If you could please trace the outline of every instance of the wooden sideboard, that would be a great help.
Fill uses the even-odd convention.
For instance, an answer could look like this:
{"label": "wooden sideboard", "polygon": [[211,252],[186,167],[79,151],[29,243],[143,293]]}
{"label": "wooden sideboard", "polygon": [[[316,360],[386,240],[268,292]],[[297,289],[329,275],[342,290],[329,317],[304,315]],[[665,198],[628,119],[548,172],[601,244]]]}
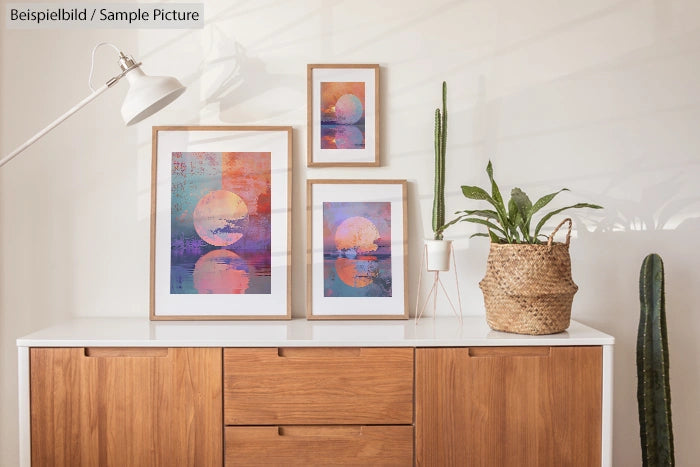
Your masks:
{"label": "wooden sideboard", "polygon": [[21,465],[43,466],[176,465],[190,466],[287,465],[459,466],[464,465],[609,466],[611,462],[611,363],[613,338],[576,322],[566,333],[550,336],[521,336],[490,331],[478,316],[460,323],[452,317],[405,322],[307,322],[171,323],[132,319],[80,319],[19,338],[20,436]]}

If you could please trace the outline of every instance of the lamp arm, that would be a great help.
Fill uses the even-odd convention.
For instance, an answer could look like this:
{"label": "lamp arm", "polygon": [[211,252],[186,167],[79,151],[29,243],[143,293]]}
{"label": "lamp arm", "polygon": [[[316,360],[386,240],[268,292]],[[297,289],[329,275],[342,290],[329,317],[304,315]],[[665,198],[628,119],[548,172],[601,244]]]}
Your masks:
{"label": "lamp arm", "polygon": [[[129,93],[122,107],[122,115],[127,125],[138,122],[163,108],[184,92],[185,88],[177,79],[169,77],[147,77],[139,68],[142,64],[134,60],[132,56],[126,55],[111,43],[99,43],[93,48],[90,75],[88,83],[92,93],[40,131],[11,153],[0,160],[0,168],[22,152],[79,110],[115,84],[132,70],[139,69],[139,73],[136,73],[132,86],[148,90],[143,92],[131,92],[137,96],[128,99]],[[92,86],[92,74],[94,67],[94,58],[95,52],[101,45],[109,45],[119,53],[119,64],[121,72],[108,80],[105,84],[95,90]],[[143,85],[144,80],[155,80],[156,85]],[[154,81],[145,81],[152,84]]]}
{"label": "lamp arm", "polygon": [[107,83],[96,89],[92,93],[69,110],[51,123],[45,128],[40,131],[15,150],[0,161],[0,167],[4,166],[7,163],[30,146],[83,107],[100,95],[110,87],[115,84],[118,79],[112,78]]}

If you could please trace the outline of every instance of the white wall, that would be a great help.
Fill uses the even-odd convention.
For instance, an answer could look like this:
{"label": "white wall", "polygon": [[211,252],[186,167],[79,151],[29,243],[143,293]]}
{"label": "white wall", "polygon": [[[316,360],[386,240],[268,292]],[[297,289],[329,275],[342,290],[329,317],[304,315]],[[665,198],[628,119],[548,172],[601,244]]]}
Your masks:
{"label": "white wall", "polygon": [[[614,463],[621,466],[640,464],[634,351],[638,316],[637,275],[643,257],[654,250],[665,258],[674,422],[678,465],[690,465],[699,457],[700,405],[696,402],[700,378],[698,250],[700,219],[700,3],[695,0],[586,1],[532,0],[389,0],[243,1],[205,0],[207,24],[203,30],[6,30],[3,16],[0,37],[0,154],[5,154],[89,92],[86,85],[90,47],[101,40],[111,41],[142,59],[147,72],[178,75],[190,90],[169,108],[136,127],[124,128],[117,111],[127,86],[121,83],[0,171],[0,466],[17,463],[16,337],[48,325],[77,316],[148,316],[150,126],[162,124],[266,124],[294,126],[293,315],[303,317],[305,270],[304,178],[405,178],[409,180],[410,302],[414,306],[421,239],[429,228],[432,187],[432,114],[439,102],[441,80],[449,85],[448,212],[469,207],[459,192],[460,184],[484,184],[486,160],[493,159],[498,180],[508,192],[516,184],[535,196],[566,186],[573,190],[558,202],[596,201],[607,208],[601,213],[577,213],[572,255],[574,277],[580,288],[574,303],[574,318],[615,336]],[[381,168],[372,169],[306,169],[306,63],[377,63],[381,64]],[[463,224],[448,234],[457,241],[461,289],[469,314],[484,313],[477,282],[483,275],[488,245],[481,239],[465,240],[475,229]],[[100,52],[96,75],[103,80],[114,72],[111,50]]]}

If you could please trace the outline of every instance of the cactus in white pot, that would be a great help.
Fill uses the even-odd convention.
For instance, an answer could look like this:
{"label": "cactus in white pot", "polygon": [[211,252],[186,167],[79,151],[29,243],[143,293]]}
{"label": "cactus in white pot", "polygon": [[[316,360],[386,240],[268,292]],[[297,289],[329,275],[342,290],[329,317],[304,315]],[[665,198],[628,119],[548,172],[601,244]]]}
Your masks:
{"label": "cactus in white pot", "polygon": [[435,157],[434,176],[434,194],[432,214],[432,220],[433,240],[426,240],[427,256],[427,270],[432,271],[448,271],[450,266],[451,241],[443,240],[443,233],[447,226],[445,222],[445,165],[447,130],[447,85],[443,80],[442,87],[442,110],[437,107],[435,111],[434,140]]}
{"label": "cactus in white pot", "polygon": [[457,291],[457,301],[451,300],[440,278],[440,272],[450,271],[450,260],[453,256],[452,241],[443,239],[443,233],[446,228],[459,221],[455,220],[445,223],[445,165],[447,130],[447,85],[443,80],[442,87],[442,109],[438,108],[435,111],[435,139],[434,144],[435,150],[434,195],[432,217],[433,238],[425,240],[425,249],[424,258],[427,271],[434,273],[433,284],[422,306],[420,296],[423,269],[422,265],[418,283],[418,296],[416,302],[416,322],[419,320],[432,298],[433,307],[433,318],[437,313],[437,299],[438,291],[442,290],[445,294],[450,307],[457,318],[461,321],[462,317],[461,299],[457,279],[456,265],[454,269],[455,284]]}

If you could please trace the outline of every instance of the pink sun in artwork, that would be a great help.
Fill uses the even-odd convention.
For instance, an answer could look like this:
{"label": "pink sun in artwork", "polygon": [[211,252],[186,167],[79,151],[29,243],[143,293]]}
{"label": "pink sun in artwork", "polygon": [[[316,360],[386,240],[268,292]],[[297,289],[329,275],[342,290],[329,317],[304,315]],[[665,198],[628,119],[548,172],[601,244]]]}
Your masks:
{"label": "pink sun in artwork", "polygon": [[355,124],[361,119],[363,112],[363,105],[359,98],[352,94],[343,94],[338,100],[335,105],[335,113],[336,121],[341,124]]}
{"label": "pink sun in artwork", "polygon": [[193,272],[193,278],[194,286],[200,294],[243,294],[249,287],[249,273],[244,269],[245,263],[237,254],[225,249],[213,250],[199,258],[195,265]]}
{"label": "pink sun in artwork", "polygon": [[353,250],[359,254],[376,251],[378,247],[375,242],[380,238],[379,232],[376,226],[367,218],[360,216],[355,216],[344,220],[338,227],[335,234],[335,239],[336,247],[340,250]]}
{"label": "pink sun in artwork", "polygon": [[248,221],[248,207],[241,197],[232,192],[224,190],[217,190],[208,193],[200,199],[193,213],[193,221],[196,232],[205,242],[215,246],[226,246],[231,245],[242,238]]}

